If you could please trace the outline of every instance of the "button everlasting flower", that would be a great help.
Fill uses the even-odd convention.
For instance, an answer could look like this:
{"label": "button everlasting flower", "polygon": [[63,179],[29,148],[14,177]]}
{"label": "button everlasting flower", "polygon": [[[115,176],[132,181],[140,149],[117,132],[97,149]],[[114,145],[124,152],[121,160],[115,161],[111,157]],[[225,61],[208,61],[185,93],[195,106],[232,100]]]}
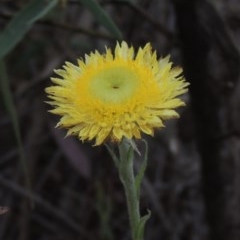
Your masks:
{"label": "button everlasting flower", "polygon": [[174,109],[185,104],[178,96],[186,92],[188,84],[181,74],[183,69],[177,67],[173,68],[171,63],[168,57],[157,60],[156,52],[152,52],[151,47],[149,43],[135,52],[133,47],[129,47],[124,40],[121,44],[117,43],[114,52],[107,48],[105,53],[101,55],[98,51],[85,56],[85,60],[79,59],[77,66],[67,62],[63,69],[54,71],[62,78],[52,78],[53,86],[46,88],[47,96],[52,100],[48,102],[55,108],[50,112],[62,116],[57,126],[68,128],[68,135],[77,135],[81,141],[90,140],[95,140],[95,145],[100,145],[106,140],[119,142],[124,137],[129,139],[136,138],[141,138],[141,132],[149,135],[153,135],[155,129],[163,127],[163,120],[178,117],[179,115]]}

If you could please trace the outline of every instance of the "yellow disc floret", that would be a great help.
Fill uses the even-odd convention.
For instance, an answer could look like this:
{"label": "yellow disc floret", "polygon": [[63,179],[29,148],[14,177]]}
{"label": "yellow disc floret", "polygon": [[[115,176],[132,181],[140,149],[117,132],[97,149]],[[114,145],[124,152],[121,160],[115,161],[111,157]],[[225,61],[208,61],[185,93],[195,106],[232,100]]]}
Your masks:
{"label": "yellow disc floret", "polygon": [[162,120],[178,117],[177,113],[174,109],[185,104],[177,97],[186,92],[188,84],[181,75],[183,69],[179,68],[172,68],[172,64],[168,57],[158,60],[155,52],[152,52],[150,44],[146,44],[144,48],[140,48],[135,55],[133,47],[128,47],[125,41],[117,45],[113,54],[110,49],[106,49],[106,53],[102,55],[97,51],[85,56],[85,60],[78,60],[77,66],[67,62],[63,69],[54,71],[62,78],[52,78],[52,82],[56,85],[47,88],[46,91],[52,101],[48,102],[55,108],[51,112],[62,116],[57,126],[68,128],[68,135],[77,135],[82,141],[95,139],[95,144],[100,146],[106,139],[119,142],[123,137],[130,138],[141,138],[141,132],[151,135],[153,135],[154,129],[164,127]]}

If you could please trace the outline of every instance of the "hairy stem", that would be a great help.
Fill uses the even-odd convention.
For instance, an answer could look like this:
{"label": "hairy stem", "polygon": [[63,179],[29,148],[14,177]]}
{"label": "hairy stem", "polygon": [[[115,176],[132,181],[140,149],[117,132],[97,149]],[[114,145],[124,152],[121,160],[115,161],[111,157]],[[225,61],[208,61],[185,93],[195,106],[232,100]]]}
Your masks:
{"label": "hairy stem", "polygon": [[131,229],[132,235],[132,239],[135,240],[141,240],[143,239],[138,239],[137,234],[137,230],[140,220],[139,199],[135,183],[135,178],[133,168],[133,151],[132,147],[125,142],[124,141],[119,145],[120,159],[121,163],[119,169],[119,174],[122,184],[123,184],[126,197],[128,210]]}

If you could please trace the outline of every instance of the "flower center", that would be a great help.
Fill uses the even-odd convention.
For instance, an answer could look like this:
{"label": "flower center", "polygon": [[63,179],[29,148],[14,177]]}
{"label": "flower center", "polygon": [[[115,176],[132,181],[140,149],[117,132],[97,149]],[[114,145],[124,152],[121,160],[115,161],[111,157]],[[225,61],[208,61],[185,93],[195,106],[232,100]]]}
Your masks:
{"label": "flower center", "polygon": [[137,74],[130,69],[124,66],[110,66],[112,67],[105,68],[100,71],[91,77],[90,90],[93,95],[104,102],[113,103],[120,103],[125,101],[131,97],[136,92],[138,83],[138,78]]}

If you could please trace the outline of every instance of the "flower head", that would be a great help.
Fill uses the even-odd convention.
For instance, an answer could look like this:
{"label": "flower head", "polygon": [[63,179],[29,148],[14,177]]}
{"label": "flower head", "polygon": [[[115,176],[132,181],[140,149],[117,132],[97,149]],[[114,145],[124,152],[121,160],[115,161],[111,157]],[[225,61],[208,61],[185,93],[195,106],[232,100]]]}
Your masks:
{"label": "flower head", "polygon": [[163,127],[163,120],[178,117],[179,115],[174,109],[185,104],[178,96],[186,92],[188,84],[181,74],[183,69],[177,67],[173,68],[171,63],[168,57],[158,60],[155,52],[153,52],[149,43],[135,52],[133,47],[129,47],[124,40],[121,44],[117,43],[114,52],[107,48],[105,54],[101,55],[98,51],[85,56],[85,60],[79,59],[77,66],[67,62],[62,69],[54,71],[62,78],[51,78],[52,82],[56,85],[46,88],[47,96],[52,100],[48,102],[55,108],[50,112],[62,116],[57,126],[68,128],[68,135],[77,135],[82,141],[95,139],[95,144],[100,146],[106,139],[119,142],[123,137],[130,138],[141,138],[141,132],[151,135],[154,133],[154,129]]}

